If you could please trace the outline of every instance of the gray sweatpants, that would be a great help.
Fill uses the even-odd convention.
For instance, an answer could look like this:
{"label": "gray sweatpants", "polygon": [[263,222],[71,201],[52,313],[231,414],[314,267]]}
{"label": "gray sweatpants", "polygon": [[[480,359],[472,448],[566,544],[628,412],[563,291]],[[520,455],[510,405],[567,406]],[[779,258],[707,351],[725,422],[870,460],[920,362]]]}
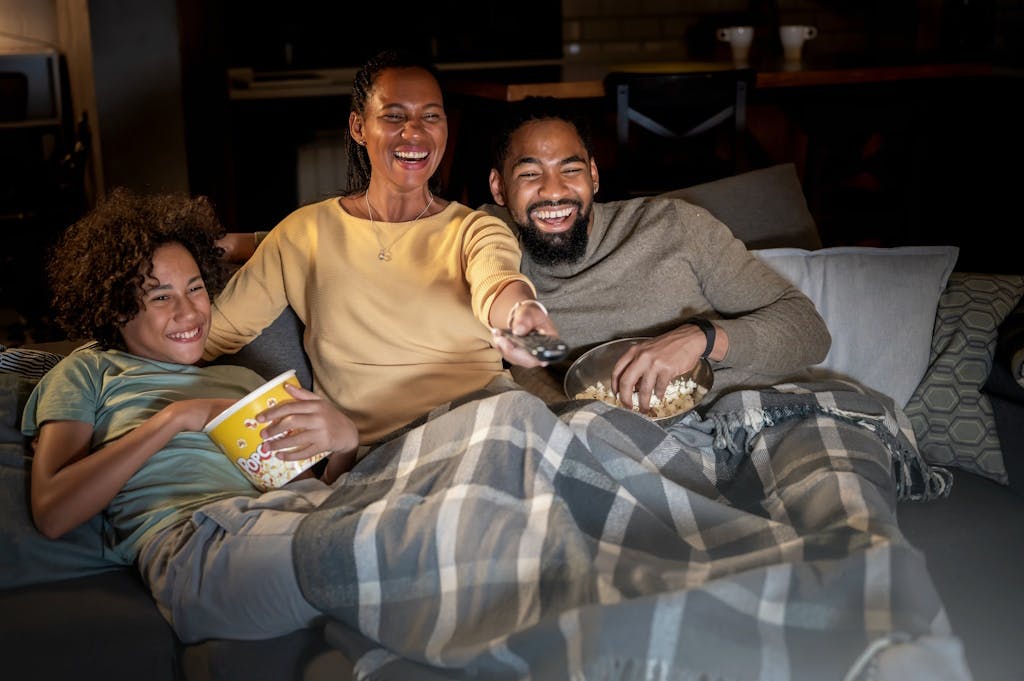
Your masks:
{"label": "gray sweatpants", "polygon": [[322,614],[310,605],[301,594],[293,568],[292,541],[299,522],[329,496],[332,489],[317,479],[300,480],[256,497],[234,497],[209,504],[194,513],[189,521],[164,531],[148,544],[139,556],[139,568],[153,595],[161,612],[185,644],[212,638],[243,639],[263,639],[276,637],[312,625]]}

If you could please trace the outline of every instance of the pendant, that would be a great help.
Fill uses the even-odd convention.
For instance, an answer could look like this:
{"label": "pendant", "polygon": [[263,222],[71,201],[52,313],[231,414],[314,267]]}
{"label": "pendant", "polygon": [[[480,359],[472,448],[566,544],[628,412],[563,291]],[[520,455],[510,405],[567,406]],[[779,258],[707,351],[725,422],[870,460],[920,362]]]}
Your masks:
{"label": "pendant", "polygon": [[391,261],[392,257],[390,252],[387,249],[381,248],[379,252],[377,257],[379,261],[383,261],[386,262]]}

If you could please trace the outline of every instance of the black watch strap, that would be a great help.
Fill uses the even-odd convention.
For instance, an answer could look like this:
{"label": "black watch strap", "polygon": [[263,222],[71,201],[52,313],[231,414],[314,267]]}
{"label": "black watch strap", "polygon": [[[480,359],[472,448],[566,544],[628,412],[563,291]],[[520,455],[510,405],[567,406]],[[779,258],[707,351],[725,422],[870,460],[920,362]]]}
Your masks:
{"label": "black watch strap", "polygon": [[692,324],[698,326],[704,333],[706,340],[706,346],[700,358],[707,359],[713,350],[716,337],[716,329],[713,323],[706,319],[698,317],[693,317],[685,320],[683,324]]}

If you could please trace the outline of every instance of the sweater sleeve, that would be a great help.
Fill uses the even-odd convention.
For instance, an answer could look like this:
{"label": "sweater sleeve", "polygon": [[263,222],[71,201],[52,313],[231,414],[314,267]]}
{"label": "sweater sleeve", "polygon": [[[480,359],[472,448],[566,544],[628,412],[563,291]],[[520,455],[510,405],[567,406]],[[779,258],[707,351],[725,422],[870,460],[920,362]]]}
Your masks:
{"label": "sweater sleeve", "polygon": [[[254,339],[275,320],[290,302],[289,294],[303,296],[308,260],[303,254],[304,250],[302,244],[308,241],[302,224],[296,224],[301,218],[294,214],[287,218],[261,240],[254,254],[237,270],[223,290],[213,301],[210,332],[205,345],[203,359],[209,361],[221,355],[234,353]],[[291,301],[296,312],[301,315],[304,305],[299,301]]]}
{"label": "sweater sleeve", "polygon": [[465,232],[463,253],[467,283],[470,288],[473,314],[488,327],[490,309],[497,295],[512,281],[525,282],[535,294],[535,287],[526,275],[520,273],[521,251],[516,237],[504,221],[480,211],[474,211],[465,218]]}
{"label": "sweater sleeve", "polygon": [[823,360],[832,344],[828,327],[810,299],[759,259],[719,221],[704,210],[691,208],[695,213],[680,222],[697,231],[690,241],[697,246],[691,256],[706,298],[721,317],[715,321],[729,337],[729,350],[721,365],[764,374],[781,375],[793,373]]}

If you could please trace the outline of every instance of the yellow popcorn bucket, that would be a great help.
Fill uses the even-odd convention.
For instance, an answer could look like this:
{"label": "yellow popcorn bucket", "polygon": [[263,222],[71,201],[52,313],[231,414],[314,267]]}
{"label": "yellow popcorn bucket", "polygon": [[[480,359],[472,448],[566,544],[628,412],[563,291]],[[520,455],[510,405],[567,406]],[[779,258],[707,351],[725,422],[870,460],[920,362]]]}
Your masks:
{"label": "yellow popcorn bucket", "polygon": [[295,370],[288,370],[254,390],[218,415],[202,429],[258,490],[265,492],[280,487],[331,453],[326,451],[301,460],[287,461],[280,459],[272,453],[269,443],[285,434],[264,441],[258,433],[270,423],[259,424],[254,417],[271,406],[294,399],[284,389],[285,382],[300,387]]}

